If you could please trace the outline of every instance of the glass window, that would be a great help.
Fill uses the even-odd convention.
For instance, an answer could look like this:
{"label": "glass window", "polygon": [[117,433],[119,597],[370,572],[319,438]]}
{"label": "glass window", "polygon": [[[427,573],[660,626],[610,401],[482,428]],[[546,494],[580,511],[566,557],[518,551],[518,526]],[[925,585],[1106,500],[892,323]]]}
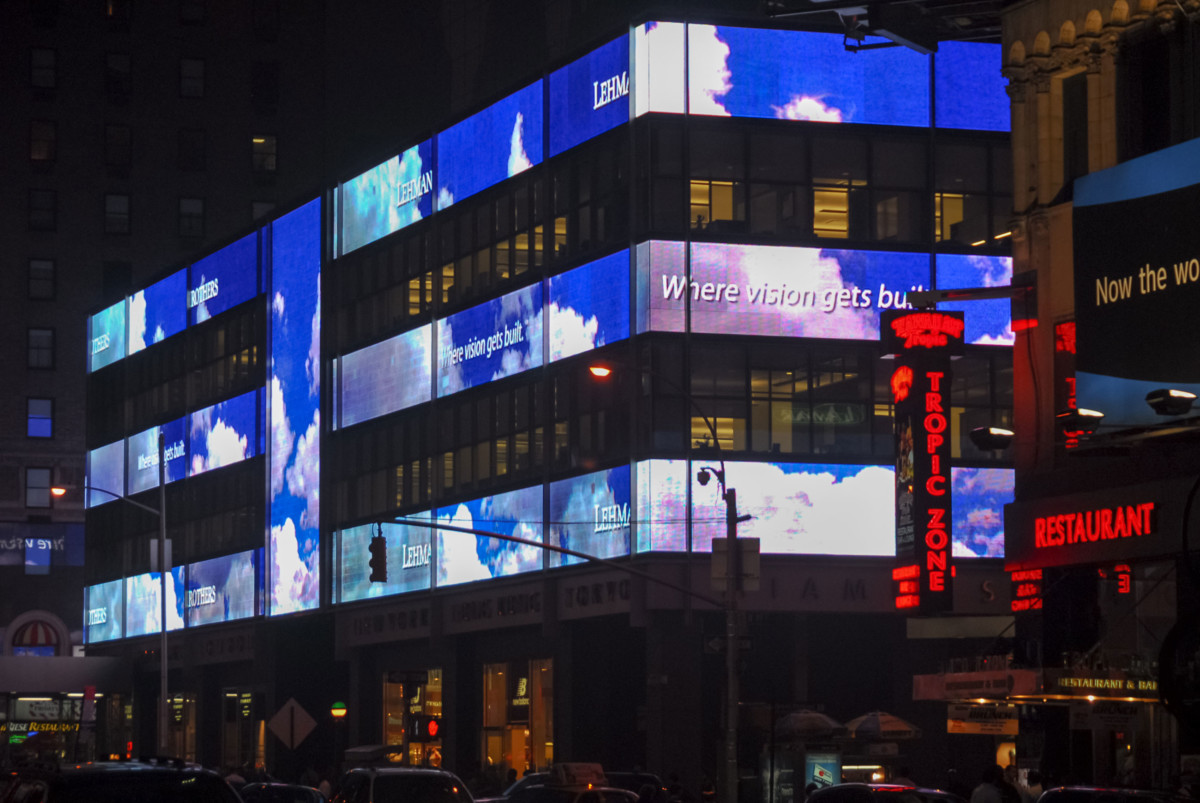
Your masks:
{"label": "glass window", "polygon": [[178,166],[181,171],[201,171],[205,170],[206,154],[206,138],[205,131],[201,129],[181,129],[179,133],[178,150]]}
{"label": "glass window", "polygon": [[54,330],[43,328],[29,328],[28,333],[28,352],[27,359],[29,368],[54,368]]}
{"label": "glass window", "polygon": [[52,399],[28,398],[27,403],[27,437],[36,438],[53,438],[53,403]]}
{"label": "glass window", "polygon": [[29,194],[29,215],[28,228],[32,231],[54,231],[56,227],[56,215],[57,199],[56,192],[51,190],[30,189]]}
{"label": "glass window", "polygon": [[128,53],[111,53],[106,56],[105,85],[109,102],[118,104],[127,102],[131,94],[132,84],[131,58]]}
{"label": "glass window", "polygon": [[180,96],[187,98],[203,98],[205,91],[205,63],[203,59],[181,58],[180,63]]}
{"label": "glass window", "polygon": [[252,154],[254,171],[260,173],[274,173],[276,169],[277,138],[273,135],[256,135],[252,139]]}
{"label": "glass window", "polygon": [[261,113],[273,113],[278,105],[280,92],[279,83],[279,66],[277,62],[257,62],[252,66],[251,83],[251,98],[255,109]]}
{"label": "glass window", "polygon": [[31,508],[50,508],[51,469],[47,468],[27,467],[26,472],[25,505]]}
{"label": "glass window", "polygon": [[131,229],[131,201],[129,195],[109,193],[105,195],[105,211],[104,227],[105,233],[118,234],[129,234]]}
{"label": "glass window", "polygon": [[31,71],[30,78],[32,87],[40,89],[52,89],[56,87],[57,80],[56,67],[56,54],[53,49],[35,48],[31,50]]}
{"label": "glass window", "polygon": [[200,237],[204,236],[205,210],[204,199],[194,198],[179,198],[179,232],[182,237]]}
{"label": "glass window", "polygon": [[55,268],[54,259],[29,259],[28,295],[30,299],[44,300],[53,299],[56,293]]}
{"label": "glass window", "polygon": [[30,124],[30,159],[36,162],[53,162],[56,157],[56,125],[55,121],[37,120],[32,120]]}
{"label": "glass window", "polygon": [[128,126],[108,125],[105,129],[105,156],[106,164],[111,167],[128,167],[131,163],[132,148],[131,143],[131,130]]}

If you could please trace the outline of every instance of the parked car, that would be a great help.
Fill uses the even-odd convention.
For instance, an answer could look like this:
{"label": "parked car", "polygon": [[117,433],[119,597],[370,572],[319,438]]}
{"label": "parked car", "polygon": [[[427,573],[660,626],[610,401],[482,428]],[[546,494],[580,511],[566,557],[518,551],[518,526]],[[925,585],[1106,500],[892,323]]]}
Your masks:
{"label": "parked car", "polygon": [[600,764],[576,763],[555,764],[540,784],[532,782],[521,786],[519,781],[505,798],[506,803],[638,803],[638,795],[630,790],[612,786]]}
{"label": "parked car", "polygon": [[[639,794],[645,786],[651,786],[665,791],[666,787],[661,778],[655,774],[643,772],[621,771],[604,771],[605,784],[610,787],[624,789]],[[533,786],[545,786],[551,777],[551,772],[532,772],[525,775],[508,787],[499,797],[486,799],[491,800],[508,799],[514,792]],[[479,799],[476,803],[481,803],[484,799]]]}
{"label": "parked car", "polygon": [[349,770],[341,778],[333,803],[475,803],[467,787],[460,778],[451,772],[441,769],[400,766],[362,767]]}
{"label": "parked car", "polygon": [[961,797],[951,792],[939,789],[893,784],[871,783],[842,783],[816,789],[809,795],[807,803],[966,803]]}
{"label": "parked car", "polygon": [[1072,786],[1070,787],[1056,787],[1045,790],[1038,799],[1038,803],[1178,803],[1185,798],[1170,792],[1117,788]]}
{"label": "parked car", "polygon": [[215,772],[177,760],[147,760],[85,763],[54,766],[42,764],[16,768],[0,803],[159,803],[166,801],[185,803],[240,803],[238,795],[230,785]]}
{"label": "parked car", "polygon": [[258,782],[245,785],[238,791],[244,803],[328,803],[325,795],[315,788],[299,784],[291,784],[276,782]]}

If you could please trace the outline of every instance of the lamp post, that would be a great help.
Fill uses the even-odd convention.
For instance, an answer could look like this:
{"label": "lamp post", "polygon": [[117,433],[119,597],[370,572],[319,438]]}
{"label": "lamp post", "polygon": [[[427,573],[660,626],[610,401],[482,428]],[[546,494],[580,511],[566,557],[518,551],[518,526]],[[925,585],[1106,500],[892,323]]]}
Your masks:
{"label": "lamp post", "polygon": [[[164,757],[169,753],[168,724],[169,704],[168,695],[167,580],[170,573],[167,556],[165,481],[165,435],[159,430],[158,441],[159,506],[155,508],[109,490],[88,485],[82,486],[85,493],[93,491],[107,495],[157,516],[159,521],[159,533],[157,550],[161,581],[160,592],[160,677],[159,702],[157,712],[157,754]],[[57,486],[51,489],[52,496],[61,497],[68,491],[66,487]]]}
{"label": "lamp post", "polygon": [[[737,803],[739,778],[738,759],[738,730],[739,684],[737,655],[738,645],[737,632],[738,598],[741,591],[741,556],[737,536],[737,523],[750,519],[748,515],[738,517],[735,488],[727,487],[725,466],[715,424],[686,389],[668,377],[650,369],[639,366],[629,366],[632,370],[661,380],[682,395],[706,424],[718,454],[719,468],[704,466],[697,471],[697,479],[703,487],[715,476],[726,510],[726,528],[727,548],[725,572],[726,587],[724,600],[725,624],[726,697],[725,702],[725,735],[723,773],[723,803]],[[589,366],[589,372],[595,377],[602,380],[610,377],[616,369],[613,365],[597,363]]]}

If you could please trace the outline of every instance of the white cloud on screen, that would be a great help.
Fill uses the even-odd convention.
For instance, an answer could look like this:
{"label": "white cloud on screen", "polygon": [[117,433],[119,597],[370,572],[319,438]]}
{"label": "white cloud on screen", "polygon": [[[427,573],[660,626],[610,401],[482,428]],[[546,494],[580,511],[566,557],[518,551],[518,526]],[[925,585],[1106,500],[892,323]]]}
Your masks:
{"label": "white cloud on screen", "polygon": [[718,99],[732,90],[731,74],[726,63],[730,52],[729,45],[720,40],[715,26],[693,24],[688,27],[689,111],[693,114],[716,116],[731,116],[729,112]]}
{"label": "white cloud on screen", "polygon": [[156,343],[161,342],[166,336],[164,331],[160,324],[155,329],[153,337],[153,342]]}
{"label": "white cloud on screen", "polygon": [[819,98],[807,96],[794,95],[788,103],[783,106],[771,105],[777,119],[804,121],[831,122],[843,122],[843,112],[836,107],[828,106]]}
{"label": "white cloud on screen", "polygon": [[[543,312],[539,310],[530,316],[526,307],[527,312],[523,322],[525,339],[523,344],[504,349],[500,359],[500,366],[492,375],[493,380],[513,375],[541,365],[543,344],[542,332],[543,328]],[[506,309],[504,319],[508,321],[510,312]],[[510,299],[504,305],[509,306]]]}
{"label": "white cloud on screen", "polygon": [[456,202],[452,191],[447,187],[443,187],[439,189],[436,207],[439,211],[450,207]]}
{"label": "white cloud on screen", "polygon": [[556,302],[552,302],[548,309],[550,328],[549,336],[550,340],[549,349],[551,362],[585,352],[604,344],[596,340],[599,327],[598,317],[593,316],[586,318],[571,307],[560,308]]}
{"label": "white cloud on screen", "polygon": [[[212,317],[207,308],[207,301],[200,301],[194,308],[197,323],[204,322]],[[204,274],[201,274],[197,283],[198,286],[203,286],[208,280]]]}
{"label": "white cloud on screen", "polygon": [[[624,553],[630,533],[629,528],[618,528],[602,532],[596,532],[596,507],[607,507],[614,504],[614,495],[607,481],[607,472],[573,480],[569,497],[559,516],[559,520],[548,524],[559,533],[560,545],[587,554],[599,557],[612,557]],[[556,564],[579,563],[582,559],[552,553],[551,561]]]}
{"label": "white cloud on screen", "polygon": [[284,320],[286,310],[285,300],[282,292],[277,291],[272,300],[272,310],[275,316],[282,321]]}
{"label": "white cloud on screen", "polygon": [[218,418],[204,437],[206,454],[192,454],[192,475],[242,461],[248,455],[249,436],[240,434],[223,420]]}
{"label": "white cloud on screen", "polygon": [[305,363],[305,370],[309,383],[309,397],[319,397],[320,383],[320,338],[321,304],[319,282],[317,289],[317,295],[314,313],[311,321],[310,344]]}
{"label": "white cloud on screen", "polygon": [[525,151],[523,140],[523,113],[517,112],[511,136],[510,151],[507,163],[508,176],[511,177],[529,169],[532,165]]}
{"label": "white cloud on screen", "polygon": [[[490,578],[491,574],[487,565],[478,555],[476,549],[476,538],[468,534],[449,531],[438,531],[438,584],[455,584]],[[470,509],[460,504],[450,515],[437,517],[439,523],[474,529],[476,527]]]}
{"label": "white cloud on screen", "polygon": [[128,352],[131,354],[146,348],[145,336],[146,332],[146,303],[144,291],[139,291],[130,297],[128,317],[129,327],[129,341]]}
{"label": "white cloud on screen", "polygon": [[316,562],[318,551],[309,544],[305,551],[309,558],[302,559],[300,545],[297,539],[295,524],[289,516],[283,524],[271,527],[271,552],[274,569],[272,574],[273,580],[271,614],[282,614],[305,609],[317,598],[319,574]]}
{"label": "white cloud on screen", "polygon": [[[511,535],[529,540],[542,542],[542,513],[540,489],[504,493],[491,498],[485,505],[482,515],[491,519],[483,522],[483,529],[506,531],[512,522]],[[488,546],[489,560],[494,577],[541,568],[543,551],[536,547],[495,540]],[[537,500],[532,506],[531,500]]]}
{"label": "white cloud on screen", "polygon": [[291,495],[306,502],[306,507],[300,518],[300,526],[304,529],[319,527],[319,501],[320,455],[319,450],[320,412],[318,408],[314,413],[312,421],[305,432],[296,442],[296,457],[293,465],[286,470],[286,477],[288,489]]}
{"label": "white cloud on screen", "polygon": [[271,441],[272,445],[271,460],[271,496],[273,500],[283,489],[285,479],[284,472],[289,462],[296,437],[292,430],[288,416],[281,382],[277,376],[271,376]]}
{"label": "white cloud on screen", "polygon": [[[160,619],[159,582],[148,573],[127,578],[127,635],[159,632]],[[140,610],[140,618],[136,615]]]}
{"label": "white cloud on screen", "polygon": [[990,345],[1000,345],[1011,346],[1015,344],[1015,336],[1010,321],[1006,325],[1003,331],[998,334],[983,334],[971,342],[975,344]]}

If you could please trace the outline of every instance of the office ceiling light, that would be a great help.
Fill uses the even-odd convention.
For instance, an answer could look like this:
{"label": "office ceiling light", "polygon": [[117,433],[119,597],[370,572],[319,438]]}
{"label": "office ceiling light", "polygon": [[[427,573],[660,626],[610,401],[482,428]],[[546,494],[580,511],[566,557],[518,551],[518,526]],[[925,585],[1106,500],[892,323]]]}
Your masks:
{"label": "office ceiling light", "polygon": [[1084,408],[1077,408],[1064,411],[1057,414],[1056,419],[1060,428],[1065,435],[1076,436],[1085,436],[1094,434],[1105,415],[1101,412]]}
{"label": "office ceiling light", "polygon": [[978,427],[970,430],[969,435],[970,440],[978,449],[986,451],[997,451],[1009,448],[1015,435],[1011,430],[990,426],[988,427]]}
{"label": "office ceiling light", "polygon": [[1164,388],[1151,391],[1145,397],[1146,403],[1158,414],[1164,416],[1182,416],[1190,412],[1193,404],[1196,399],[1196,394],[1186,391]]}

